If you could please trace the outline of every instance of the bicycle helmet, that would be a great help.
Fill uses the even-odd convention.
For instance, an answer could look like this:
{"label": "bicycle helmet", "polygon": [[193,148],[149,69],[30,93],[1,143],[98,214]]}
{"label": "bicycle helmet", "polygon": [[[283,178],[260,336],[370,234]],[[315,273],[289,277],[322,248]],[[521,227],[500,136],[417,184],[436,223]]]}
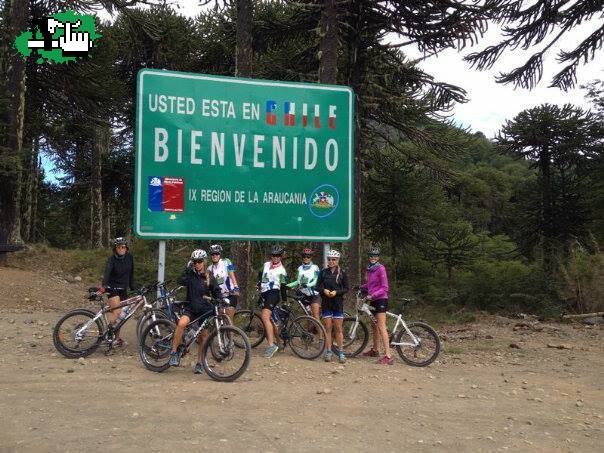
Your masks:
{"label": "bicycle helmet", "polygon": [[331,249],[333,250],[329,250],[329,251],[327,254],[327,258],[334,258],[339,259],[341,255],[337,250]]}
{"label": "bicycle helmet", "polygon": [[313,253],[314,253],[312,249],[308,248],[304,248],[302,252],[302,256],[305,257],[312,257]]}
{"label": "bicycle helmet", "polygon": [[222,255],[223,251],[223,250],[222,246],[218,244],[213,244],[215,245],[211,245],[209,249],[211,255],[214,254],[218,254]]}
{"label": "bicycle helmet", "polygon": [[284,249],[283,247],[278,245],[274,245],[271,249],[271,255],[274,256],[279,256],[283,255],[284,251]]}
{"label": "bicycle helmet", "polygon": [[205,261],[207,258],[207,254],[205,250],[199,249],[197,249],[192,252],[191,257],[190,256],[191,261],[201,261],[201,260]]}
{"label": "bicycle helmet", "polygon": [[380,251],[379,247],[375,246],[371,246],[368,250],[368,256],[378,256],[380,255]]}
{"label": "bicycle helmet", "polygon": [[122,245],[126,246],[128,249],[128,244],[126,239],[123,237],[116,237],[114,240],[113,244],[113,248],[115,249],[119,246]]}

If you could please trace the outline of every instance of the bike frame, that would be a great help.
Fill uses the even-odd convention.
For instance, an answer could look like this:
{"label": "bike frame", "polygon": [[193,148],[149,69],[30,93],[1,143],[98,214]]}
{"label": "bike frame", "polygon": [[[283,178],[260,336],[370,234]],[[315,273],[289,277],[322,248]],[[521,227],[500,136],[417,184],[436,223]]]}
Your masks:
{"label": "bike frame", "polygon": [[84,332],[100,318],[103,317],[105,325],[109,325],[106,314],[115,310],[130,306],[135,305],[128,313],[126,317],[119,322],[114,326],[114,330],[118,331],[141,307],[152,308],[152,305],[147,302],[145,295],[141,295],[139,294],[120,302],[120,304],[116,307],[112,308],[106,305],[91,319],[87,322],[79,329],[76,331],[75,336],[76,340],[83,335]]}
{"label": "bike frame", "polygon": [[[389,331],[390,345],[395,346],[409,346],[416,347],[420,345],[420,341],[411,331],[408,327],[401,314],[396,314],[387,311],[386,313],[387,317],[396,319],[395,326],[390,333]],[[356,337],[356,332],[359,322],[359,317],[363,314],[370,320],[373,325],[377,324],[377,320],[367,303],[370,300],[366,297],[361,297],[359,292],[357,294],[357,313],[355,317],[355,321],[348,335],[353,339]],[[414,342],[394,342],[393,339],[401,327],[402,327]]]}
{"label": "bike frame", "polygon": [[[185,342],[185,351],[188,351],[189,346],[197,339],[202,330],[210,327],[208,326],[213,320],[217,331],[223,325],[219,319],[223,316],[227,316],[225,310],[230,304],[227,299],[220,301],[214,305],[213,309],[204,313],[195,319],[190,321],[185,328],[184,337],[186,340],[189,328],[192,324],[197,322],[202,318],[212,312],[215,314],[208,317],[195,329],[191,339]],[[220,350],[223,351],[224,347],[221,336],[217,335]]]}

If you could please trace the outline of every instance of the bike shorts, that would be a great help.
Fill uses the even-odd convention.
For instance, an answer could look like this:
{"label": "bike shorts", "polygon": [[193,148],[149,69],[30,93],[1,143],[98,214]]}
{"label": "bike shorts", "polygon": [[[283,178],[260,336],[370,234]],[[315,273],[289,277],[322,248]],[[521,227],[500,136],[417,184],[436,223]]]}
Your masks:
{"label": "bike shorts", "polygon": [[387,311],[388,305],[388,299],[379,299],[377,300],[372,300],[370,303],[370,310],[374,313],[384,313]]}
{"label": "bike shorts", "polygon": [[109,298],[116,297],[117,295],[120,299],[120,301],[123,301],[127,299],[127,290],[125,289],[112,289],[108,291],[107,296]]}
{"label": "bike shorts", "polygon": [[344,319],[344,312],[343,308],[344,302],[342,298],[323,298],[321,305],[322,312],[321,316],[323,318]]}
{"label": "bike shorts", "polygon": [[234,309],[237,307],[238,299],[239,296],[231,294],[227,296],[225,296],[229,299],[230,305],[229,307]]}
{"label": "bike shorts", "polygon": [[279,289],[272,289],[261,293],[261,298],[260,302],[263,309],[267,309],[272,311],[275,307],[281,300],[281,293]]}
{"label": "bike shorts", "polygon": [[201,311],[199,312],[191,310],[188,308],[184,308],[181,316],[187,316],[191,322],[192,321],[197,320],[192,327],[196,328],[203,322],[214,314],[213,311],[207,310]]}

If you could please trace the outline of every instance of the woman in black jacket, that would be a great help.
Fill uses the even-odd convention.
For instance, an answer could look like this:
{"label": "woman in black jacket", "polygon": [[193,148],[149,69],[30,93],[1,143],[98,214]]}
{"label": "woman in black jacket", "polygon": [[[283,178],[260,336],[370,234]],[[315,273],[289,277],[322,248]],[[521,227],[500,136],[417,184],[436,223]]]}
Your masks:
{"label": "woman in black jacket", "polygon": [[[126,239],[122,237],[118,237],[114,240],[113,247],[113,253],[108,259],[105,269],[101,286],[106,289],[108,298],[108,303],[111,308],[118,306],[123,300],[127,299],[127,289],[135,290],[134,277],[134,268],[133,257],[130,253]],[[115,324],[121,312],[121,308],[111,311],[111,324]],[[116,335],[115,346],[123,346],[124,343],[117,331]]]}
{"label": "woman in black jacket", "polygon": [[[170,357],[170,366],[178,366],[180,363],[180,354],[178,348],[181,342],[182,336],[186,326],[192,320],[198,319],[200,323],[214,313],[211,300],[221,297],[221,289],[212,274],[207,271],[207,254],[204,250],[199,249],[192,251],[191,261],[177,282],[187,288],[187,303],[184,307],[182,315],[175,330]],[[205,329],[200,332],[199,337],[198,360],[193,373],[200,374],[204,368],[201,363],[203,359],[202,351],[209,332]]]}
{"label": "woman in black jacket", "polygon": [[[336,352],[340,363],[345,363],[345,358],[343,350],[343,334],[344,302],[343,295],[349,291],[347,275],[339,265],[340,253],[336,250],[330,250],[327,255],[327,267],[320,272],[317,283],[317,287],[322,299],[322,317],[325,325],[326,335],[326,346],[325,361],[330,362],[333,356],[333,352]],[[338,348],[337,352],[332,350],[332,327],[335,332],[335,337]]]}

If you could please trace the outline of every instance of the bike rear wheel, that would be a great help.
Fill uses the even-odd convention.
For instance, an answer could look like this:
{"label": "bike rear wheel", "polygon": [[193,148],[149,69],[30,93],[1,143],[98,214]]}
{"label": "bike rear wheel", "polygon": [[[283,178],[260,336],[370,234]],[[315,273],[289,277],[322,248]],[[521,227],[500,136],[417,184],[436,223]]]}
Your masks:
{"label": "bike rear wheel", "polygon": [[343,347],[345,354],[349,357],[354,357],[361,353],[366,348],[369,338],[369,334],[367,326],[360,318],[357,323],[357,317],[345,317],[343,323],[343,330],[344,342]]}
{"label": "bike rear wheel", "polygon": [[[252,348],[257,347],[265,338],[265,332],[264,325],[260,316],[252,310],[239,310],[234,313],[233,320],[233,325],[243,331],[246,335]],[[238,344],[237,346],[243,346]]]}
{"label": "bike rear wheel", "polygon": [[414,322],[407,325],[408,328],[419,343],[415,344],[414,340],[404,329],[399,331],[395,336],[392,343],[402,360],[411,366],[422,367],[429,365],[436,359],[440,351],[440,340],[436,331],[430,326],[423,322]]}
{"label": "bike rear wheel", "polygon": [[[136,331],[137,333],[137,338],[140,343],[144,329],[153,322],[159,319],[169,319],[169,317],[165,310],[157,308],[144,312],[137,321]],[[155,317],[155,319],[152,318]]]}
{"label": "bike rear wheel", "polygon": [[174,323],[166,319],[160,319],[150,324],[144,329],[140,340],[139,353],[142,363],[148,370],[156,372],[162,372],[166,370],[170,367],[169,361],[172,348],[172,340],[174,335],[175,327]]}
{"label": "bike rear wheel", "polygon": [[87,309],[77,309],[69,312],[62,317],[56,324],[53,330],[53,343],[58,352],[68,358],[74,358],[85,357],[91,354],[98,348],[102,341],[104,334],[104,325],[100,318],[92,321],[97,314]]}
{"label": "bike rear wheel", "polygon": [[251,346],[248,338],[242,330],[233,326],[228,325],[220,327],[218,330],[211,332],[204,346],[204,358],[202,364],[209,377],[217,381],[227,382],[231,382],[239,378],[246,370],[249,364],[251,353]]}
{"label": "bike rear wheel", "polygon": [[295,354],[302,359],[313,360],[322,355],[326,347],[325,342],[326,335],[325,330],[321,323],[311,316],[304,316],[296,317],[289,328],[288,334],[290,347]]}

